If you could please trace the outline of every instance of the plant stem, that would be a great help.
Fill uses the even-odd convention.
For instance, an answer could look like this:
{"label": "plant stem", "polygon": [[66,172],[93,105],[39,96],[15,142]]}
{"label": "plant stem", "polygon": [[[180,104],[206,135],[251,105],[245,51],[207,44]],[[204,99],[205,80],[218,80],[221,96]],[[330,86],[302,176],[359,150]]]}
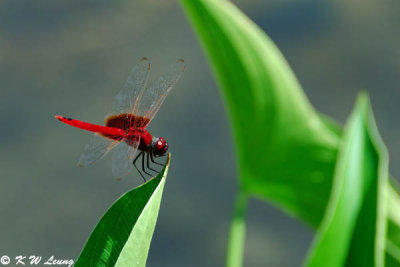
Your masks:
{"label": "plant stem", "polygon": [[247,206],[247,202],[248,198],[247,194],[240,189],[239,193],[237,194],[234,209],[234,213],[230,228],[229,239],[227,253],[226,263],[226,267],[241,267],[243,262],[243,257],[245,238],[246,227],[245,222],[245,215]]}

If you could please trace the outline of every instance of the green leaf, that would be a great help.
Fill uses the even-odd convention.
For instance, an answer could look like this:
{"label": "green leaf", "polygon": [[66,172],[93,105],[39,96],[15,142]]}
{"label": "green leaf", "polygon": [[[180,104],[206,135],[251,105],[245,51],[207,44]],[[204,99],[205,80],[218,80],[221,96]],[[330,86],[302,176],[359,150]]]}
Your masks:
{"label": "green leaf", "polygon": [[140,186],[128,192],[118,199],[108,210],[97,225],[74,266],[116,266],[120,267],[125,266],[129,267],[133,266],[138,267],[145,266],[150,245],[158,214],[164,185],[169,166],[170,158],[168,154],[168,159],[164,168],[158,175]]}
{"label": "green leaf", "polygon": [[310,105],[292,71],[278,49],[263,31],[228,1],[212,0],[180,0],[205,49],[223,93],[232,124],[236,144],[241,186],[248,193],[272,201],[288,212],[304,219],[312,225],[317,227],[322,217],[329,194],[338,145],[340,138],[334,130],[332,124],[325,123]]}
{"label": "green leaf", "polygon": [[[243,200],[236,203],[234,219],[232,223],[230,241],[235,242],[244,240],[244,219],[238,216],[244,216],[245,210],[243,196],[251,195],[270,201],[288,213],[300,218],[317,229],[323,217],[331,189],[338,150],[342,132],[336,123],[315,111],[306,98],[296,78],[279,50],[262,30],[231,3],[225,0],[180,0],[183,7],[206,53],[222,92],[233,130],[241,186],[238,199]],[[387,254],[390,261],[396,263],[396,259],[400,259],[400,220],[399,216],[400,202],[399,193],[391,187],[388,190],[388,231]],[[230,244],[228,254],[229,266],[240,266],[242,244]],[[396,266],[388,261],[387,266]]]}
{"label": "green leaf", "polygon": [[363,94],[359,97],[354,111],[345,128],[342,142],[339,151],[335,174],[334,183],[329,203],[324,218],[315,238],[312,251],[309,256],[307,266],[312,267],[324,266],[329,267],[352,266],[384,266],[384,252],[386,224],[386,195],[388,182],[388,154],[377,130],[367,96]]}
{"label": "green leaf", "polygon": [[[395,186],[388,187],[387,198],[388,227],[387,231],[386,252],[387,252],[386,257],[386,266],[400,266],[400,199],[398,191],[394,188],[398,187],[394,185]],[[394,184],[394,180],[392,178],[391,182]]]}

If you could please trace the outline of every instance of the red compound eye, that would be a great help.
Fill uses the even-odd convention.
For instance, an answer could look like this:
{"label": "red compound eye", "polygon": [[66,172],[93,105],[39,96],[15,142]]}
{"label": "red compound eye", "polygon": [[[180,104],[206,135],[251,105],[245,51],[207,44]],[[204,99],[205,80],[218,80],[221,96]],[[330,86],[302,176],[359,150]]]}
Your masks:
{"label": "red compound eye", "polygon": [[166,142],[165,139],[164,140],[161,136],[156,143],[155,148],[155,149],[159,151],[163,150],[164,147]]}
{"label": "red compound eye", "polygon": [[159,137],[155,143],[154,146],[154,153],[158,155],[163,155],[168,149],[168,144],[164,138],[163,137]]}

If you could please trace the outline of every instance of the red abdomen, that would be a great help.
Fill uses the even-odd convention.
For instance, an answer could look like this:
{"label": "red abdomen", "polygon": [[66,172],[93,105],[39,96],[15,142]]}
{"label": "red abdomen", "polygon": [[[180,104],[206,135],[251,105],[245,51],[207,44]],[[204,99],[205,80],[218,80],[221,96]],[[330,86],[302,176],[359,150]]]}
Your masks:
{"label": "red abdomen", "polygon": [[141,116],[136,116],[129,114],[122,114],[118,115],[113,115],[105,119],[105,126],[98,125],[73,119],[67,117],[59,116],[54,116],[59,120],[69,125],[85,130],[97,133],[105,137],[118,141],[125,139],[125,142],[131,145],[140,137],[139,149],[144,150],[148,149],[149,145],[151,144],[152,138],[151,134],[144,128],[148,125],[149,119],[145,117]]}

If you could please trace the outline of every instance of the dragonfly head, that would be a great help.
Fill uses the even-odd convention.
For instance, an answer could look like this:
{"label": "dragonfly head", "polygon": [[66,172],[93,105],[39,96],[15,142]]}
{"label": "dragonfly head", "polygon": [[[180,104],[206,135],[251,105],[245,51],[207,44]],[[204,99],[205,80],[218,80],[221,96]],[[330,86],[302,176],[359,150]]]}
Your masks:
{"label": "dragonfly head", "polygon": [[153,143],[152,145],[154,154],[157,156],[161,156],[165,154],[167,152],[168,148],[168,144],[166,140],[162,137],[154,137],[153,139]]}

